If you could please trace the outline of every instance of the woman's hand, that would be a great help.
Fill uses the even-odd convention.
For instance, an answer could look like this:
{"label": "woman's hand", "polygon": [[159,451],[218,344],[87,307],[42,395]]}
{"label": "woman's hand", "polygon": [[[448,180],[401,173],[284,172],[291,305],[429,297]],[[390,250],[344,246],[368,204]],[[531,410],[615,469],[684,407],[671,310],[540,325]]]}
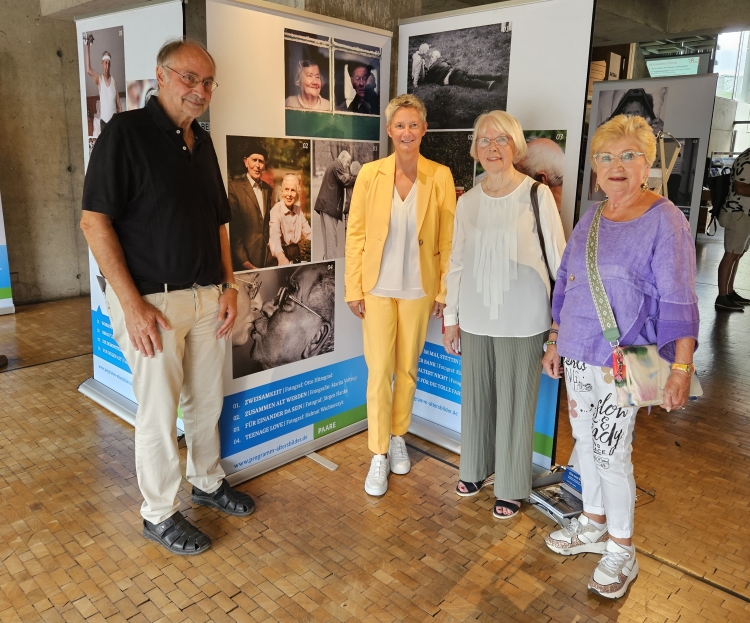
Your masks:
{"label": "woman's hand", "polygon": [[668,412],[674,409],[681,408],[689,399],[689,393],[691,382],[691,375],[679,370],[672,370],[664,389],[664,401],[660,406]]}
{"label": "woman's hand", "polygon": [[442,303],[435,301],[433,308],[432,314],[434,318],[438,319],[443,317],[443,311],[446,306],[445,303]]}
{"label": "woman's hand", "polygon": [[353,314],[362,320],[364,318],[365,308],[365,304],[364,299],[360,299],[362,300],[349,301],[348,304]]}
{"label": "woman's hand", "polygon": [[560,357],[557,351],[557,348],[555,344],[550,344],[547,348],[542,360],[543,370],[547,375],[554,379],[560,379],[562,369]]}
{"label": "woman's hand", "polygon": [[450,326],[445,326],[442,340],[447,354],[459,356],[461,355],[459,346],[460,334],[460,329],[459,325],[454,325]]}

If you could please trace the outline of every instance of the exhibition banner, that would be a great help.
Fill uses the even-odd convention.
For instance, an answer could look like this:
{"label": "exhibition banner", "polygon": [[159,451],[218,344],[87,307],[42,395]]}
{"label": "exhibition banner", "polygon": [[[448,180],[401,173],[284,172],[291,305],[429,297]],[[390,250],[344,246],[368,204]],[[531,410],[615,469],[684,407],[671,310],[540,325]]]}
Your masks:
{"label": "exhibition banner", "polygon": [[207,43],[217,65],[217,89],[211,102],[211,132],[227,187],[232,214],[229,231],[233,267],[239,288],[238,313],[225,368],[225,399],[220,422],[222,465],[232,483],[247,479],[366,428],[366,367],[364,362],[361,323],[344,302],[344,252],[348,209],[354,184],[361,167],[385,154],[387,140],[382,113],[388,100],[391,34],[382,31],[264,2],[209,0],[207,7]]}
{"label": "exhibition banner", "polygon": [[[84,166],[86,167],[99,135],[114,115],[130,110],[141,108],[156,90],[156,58],[158,51],[166,41],[183,37],[182,4],[180,0],[171,0],[146,6],[76,20],[78,38],[79,66],[84,154]],[[136,402],[132,390],[132,374],[113,335],[104,295],[106,283],[92,254],[89,251],[89,277],[90,283],[94,376],[80,386],[80,391],[134,425]]]}
{"label": "exhibition banner", "polygon": [[[595,83],[591,108],[589,141],[586,147],[589,154],[594,130],[617,114],[642,115],[651,126],[655,135],[662,131],[674,137],[665,139],[665,160],[667,165],[671,163],[678,144],[680,148],[667,182],[663,185],[661,156],[657,144],[657,160],[652,169],[649,183],[666,187],[662,193],[681,209],[690,223],[693,238],[697,235],[704,166],[706,161],[718,75],[714,74],[698,75]],[[596,186],[596,173],[592,172],[590,160],[585,158],[583,186],[580,214],[605,198],[604,193]]]}
{"label": "exhibition banner", "polygon": [[3,217],[2,208],[2,201],[0,197],[0,315],[14,313],[15,309],[12,297],[10,274]]}
{"label": "exhibition banner", "polygon": [[[515,165],[517,169],[549,187],[557,203],[566,236],[570,236],[574,223],[578,171],[594,7],[594,0],[511,0],[496,4],[399,21],[398,91],[413,93],[426,102],[429,128],[423,140],[422,154],[452,168],[458,197],[481,182],[485,172],[469,155],[474,119],[485,111],[506,110],[521,121],[529,154]],[[461,400],[460,395],[460,358],[446,355],[442,343],[442,324],[432,321],[428,330],[427,343],[421,358],[411,431],[453,450],[460,451]],[[559,382],[543,375],[538,399],[534,439],[534,464],[547,469],[553,461]]]}

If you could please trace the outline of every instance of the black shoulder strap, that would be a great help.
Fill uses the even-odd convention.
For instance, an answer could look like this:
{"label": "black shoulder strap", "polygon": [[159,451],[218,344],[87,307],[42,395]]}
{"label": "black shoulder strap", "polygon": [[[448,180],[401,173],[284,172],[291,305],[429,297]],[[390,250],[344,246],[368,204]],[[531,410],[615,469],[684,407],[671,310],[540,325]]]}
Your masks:
{"label": "black shoulder strap", "polygon": [[549,277],[553,283],[555,279],[555,275],[553,275],[549,264],[544,238],[542,232],[538,199],[538,188],[541,182],[534,182],[531,188],[530,195],[532,208],[534,213],[537,233],[544,261],[548,271]]}

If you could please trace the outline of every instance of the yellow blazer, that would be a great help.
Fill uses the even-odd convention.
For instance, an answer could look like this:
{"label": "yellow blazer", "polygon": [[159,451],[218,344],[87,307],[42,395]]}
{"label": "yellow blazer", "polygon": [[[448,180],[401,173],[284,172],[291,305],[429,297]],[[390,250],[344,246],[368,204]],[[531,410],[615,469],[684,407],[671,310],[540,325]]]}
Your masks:
{"label": "yellow blazer", "polygon": [[[345,298],[346,302],[359,300],[374,288],[379,277],[383,251],[389,228],[395,178],[395,154],[364,165],[357,177],[352,196],[346,237]],[[426,295],[444,304],[446,291],[446,277],[449,269],[456,202],[454,181],[449,168],[420,156],[417,167],[417,227],[419,243],[419,257],[421,284]]]}

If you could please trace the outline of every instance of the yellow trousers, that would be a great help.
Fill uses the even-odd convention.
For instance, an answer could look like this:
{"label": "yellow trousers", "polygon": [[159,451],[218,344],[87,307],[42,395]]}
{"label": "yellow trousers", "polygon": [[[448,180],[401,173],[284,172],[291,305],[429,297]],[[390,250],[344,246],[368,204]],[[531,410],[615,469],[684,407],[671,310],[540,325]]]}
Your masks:
{"label": "yellow trousers", "polygon": [[423,349],[430,316],[434,301],[430,296],[412,300],[382,297],[364,294],[365,314],[363,323],[364,345],[364,354],[368,369],[367,398],[368,432],[368,447],[374,454],[384,454],[388,452],[391,434],[401,436],[407,432],[410,422],[416,385],[418,360]]}

